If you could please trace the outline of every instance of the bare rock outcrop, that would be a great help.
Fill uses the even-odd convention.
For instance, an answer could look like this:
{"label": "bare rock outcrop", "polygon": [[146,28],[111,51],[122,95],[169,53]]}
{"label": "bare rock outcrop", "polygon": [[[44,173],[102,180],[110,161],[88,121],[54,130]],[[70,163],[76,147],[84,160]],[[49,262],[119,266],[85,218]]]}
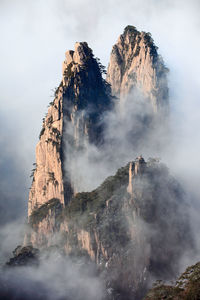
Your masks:
{"label": "bare rock outcrop", "polygon": [[63,87],[61,84],[57,91],[55,99],[49,108],[46,116],[43,121],[43,126],[40,134],[39,141],[36,147],[36,159],[35,168],[33,171],[33,177],[32,184],[29,195],[28,212],[29,217],[33,210],[39,208],[39,207],[53,198],[59,198],[61,203],[64,205],[64,196],[63,175],[61,157],[61,140],[63,132],[63,113],[62,109],[63,103]]}
{"label": "bare rock outcrop", "polygon": [[168,91],[166,74],[168,70],[164,65],[162,58],[158,55],[157,50],[150,33],[140,32],[133,26],[127,26],[115,45],[113,46],[107,73],[107,80],[111,85],[113,94],[117,96],[122,100],[134,89],[138,89],[142,94],[152,105],[154,112],[156,112],[162,108],[168,109]]}

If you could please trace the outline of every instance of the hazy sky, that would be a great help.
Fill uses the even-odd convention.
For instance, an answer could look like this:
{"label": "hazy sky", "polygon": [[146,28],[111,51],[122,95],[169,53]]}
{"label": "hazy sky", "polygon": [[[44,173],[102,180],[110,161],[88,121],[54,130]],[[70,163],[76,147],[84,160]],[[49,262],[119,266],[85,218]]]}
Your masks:
{"label": "hazy sky", "polygon": [[[199,100],[200,92],[200,57],[199,53],[200,43],[200,1],[196,0],[126,0],[122,1],[116,0],[85,0],[79,1],[73,0],[0,0],[0,36],[1,40],[0,57],[1,75],[0,82],[0,121],[1,125],[0,142],[1,149],[0,156],[0,209],[2,206],[4,217],[8,215],[11,219],[26,214],[25,209],[28,197],[28,189],[30,184],[28,178],[32,165],[35,160],[35,148],[42,123],[42,119],[46,112],[48,103],[52,100],[52,89],[58,85],[61,79],[62,63],[65,51],[73,48],[76,41],[87,41],[94,52],[95,56],[99,57],[104,65],[108,64],[111,48],[126,25],[134,25],[140,30],[151,32],[159,51],[170,70],[169,80],[170,84],[171,118],[171,124],[173,124],[175,147],[171,152],[171,164],[167,158],[170,167],[178,166],[178,173],[187,173],[189,178],[193,178],[189,183],[194,184],[200,180],[198,167],[200,163],[199,153],[200,143],[200,104]],[[10,214],[7,208],[15,209],[15,213]]]}

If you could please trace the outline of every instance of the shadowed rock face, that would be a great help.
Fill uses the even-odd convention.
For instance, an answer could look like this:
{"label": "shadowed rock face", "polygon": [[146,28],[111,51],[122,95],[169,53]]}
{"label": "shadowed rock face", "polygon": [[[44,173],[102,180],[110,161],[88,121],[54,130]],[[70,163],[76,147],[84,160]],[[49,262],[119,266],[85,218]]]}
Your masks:
{"label": "shadowed rock face", "polygon": [[137,88],[152,105],[154,112],[156,112],[162,109],[168,110],[168,88],[166,75],[168,70],[164,65],[162,58],[158,55],[157,50],[150,33],[140,32],[133,26],[127,26],[115,45],[113,46],[111,54],[109,66],[108,67],[107,80],[111,85],[113,94],[119,96],[123,100],[133,89]]}

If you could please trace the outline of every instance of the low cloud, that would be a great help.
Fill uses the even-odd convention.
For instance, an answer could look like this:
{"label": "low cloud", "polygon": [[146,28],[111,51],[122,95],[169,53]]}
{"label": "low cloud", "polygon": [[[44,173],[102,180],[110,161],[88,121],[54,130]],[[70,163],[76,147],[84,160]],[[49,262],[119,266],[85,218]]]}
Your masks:
{"label": "low cloud", "polygon": [[[71,122],[67,122],[66,127],[66,131],[64,135],[65,145],[65,169],[70,175],[72,182],[75,184],[75,192],[90,191],[102,183],[105,178],[115,173],[117,169],[125,165],[130,161],[134,160],[139,154],[143,154],[146,159],[151,156],[158,157],[162,156],[162,150],[166,145],[169,139],[169,133],[167,123],[162,117],[162,124],[160,118],[155,114],[149,100],[145,98],[141,92],[135,89],[123,101],[115,100],[115,105],[114,109],[105,113],[103,121],[105,130],[104,133],[104,143],[100,148],[89,142],[84,134],[79,127],[79,119],[83,118],[87,111],[82,111],[79,116],[77,112],[75,124]],[[77,148],[81,146],[81,151],[74,151],[74,144],[80,143]],[[73,139],[72,146],[70,145]]]}
{"label": "low cloud", "polygon": [[61,300],[65,299],[70,300],[76,299],[77,300],[85,299],[90,300],[96,299],[98,300],[103,299],[104,293],[104,287],[102,281],[97,276],[95,269],[92,265],[87,265],[82,261],[72,261],[71,259],[64,257],[58,252],[52,252],[52,254],[42,258],[39,266],[32,266],[8,268],[0,272],[0,295],[1,299],[17,300],[30,299],[30,300],[35,299]]}

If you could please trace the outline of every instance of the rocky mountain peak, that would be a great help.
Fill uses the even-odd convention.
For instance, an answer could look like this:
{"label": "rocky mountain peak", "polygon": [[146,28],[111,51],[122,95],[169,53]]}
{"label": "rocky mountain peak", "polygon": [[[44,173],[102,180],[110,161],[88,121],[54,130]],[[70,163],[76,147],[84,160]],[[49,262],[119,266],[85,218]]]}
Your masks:
{"label": "rocky mountain peak", "polygon": [[[80,149],[84,150],[88,143],[99,145],[102,141],[103,137],[103,127],[100,121],[102,113],[110,108],[111,100],[105,80],[102,77],[101,64],[95,59],[92,51],[86,42],[75,43],[74,51],[70,50],[65,53],[65,60],[63,64],[62,80],[60,85],[55,91],[55,97],[54,101],[50,103],[47,114],[43,120],[43,125],[36,148],[36,160],[32,174],[33,180],[30,191],[29,198],[29,215],[36,209],[54,199],[58,199],[63,206],[78,188],[75,183],[76,179],[71,177],[71,166],[76,158]],[[65,168],[65,161],[68,166]]]}
{"label": "rocky mountain peak", "polygon": [[75,50],[67,50],[65,54],[66,59],[65,60],[66,63],[69,64],[73,61],[75,63],[80,64],[84,63],[85,59],[90,56],[93,56],[91,48],[90,49],[87,43],[88,42],[76,42],[75,45]]}
{"label": "rocky mountain peak", "polygon": [[133,46],[133,41],[134,43],[136,37],[141,34],[140,33],[136,28],[137,27],[132,26],[128,25],[130,26],[126,26],[124,30],[123,34],[120,35],[118,39],[118,42],[129,44],[132,44]]}
{"label": "rocky mountain peak", "polygon": [[75,50],[73,56],[73,58],[74,62],[80,64],[84,64],[87,59],[90,58],[90,59],[94,57],[93,56],[92,50],[91,50],[86,42],[77,42],[75,45]]}
{"label": "rocky mountain peak", "polygon": [[162,107],[168,107],[167,71],[168,71],[163,62],[161,57],[158,55],[157,48],[155,45],[150,33],[140,32],[133,26],[127,26],[124,30],[123,34],[119,36],[117,43],[113,46],[109,63],[107,76],[107,80],[111,85],[113,94],[121,98],[122,99],[126,97],[135,89],[139,90],[143,97],[147,99],[152,105],[154,112],[157,112]]}
{"label": "rocky mountain peak", "polygon": [[91,50],[86,42],[75,43],[75,51],[70,50],[66,52],[65,57],[66,57],[63,63],[63,78],[62,82],[64,87],[64,95],[70,99],[73,104],[78,104],[79,108],[84,109],[89,105],[97,106],[100,101],[105,104],[109,102],[107,95],[108,89],[105,81],[102,77],[102,65],[94,57],[92,49]]}
{"label": "rocky mountain peak", "polygon": [[66,51],[65,56],[65,60],[63,63],[63,75],[65,78],[67,74],[68,76],[70,68],[73,73],[76,69],[80,70],[80,66],[81,66],[85,65],[92,61],[94,62],[93,53],[91,49],[86,42],[76,42],[75,45],[75,50],[70,50]]}

